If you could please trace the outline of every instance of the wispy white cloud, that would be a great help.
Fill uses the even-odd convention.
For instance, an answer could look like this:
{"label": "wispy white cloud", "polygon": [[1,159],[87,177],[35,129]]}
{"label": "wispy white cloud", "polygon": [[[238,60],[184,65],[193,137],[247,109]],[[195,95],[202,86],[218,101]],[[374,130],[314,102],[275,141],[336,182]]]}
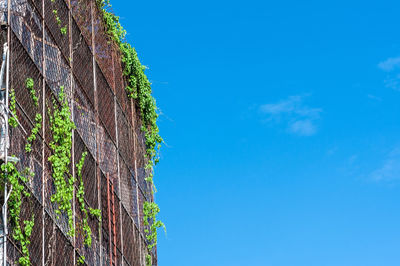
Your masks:
{"label": "wispy white cloud", "polygon": [[282,100],[276,103],[270,103],[259,106],[259,110],[262,114],[267,116],[267,121],[284,121],[286,124],[288,132],[298,135],[303,136],[311,136],[317,133],[317,127],[315,123],[320,118],[321,108],[312,108],[303,103],[306,96],[296,95],[295,96],[291,96],[284,100]]}
{"label": "wispy white cloud", "polygon": [[393,75],[388,75],[388,77],[386,77],[384,81],[385,87],[390,88],[396,90],[400,90],[400,74],[391,74]]}
{"label": "wispy white cloud", "polygon": [[400,67],[400,57],[393,57],[386,59],[386,60],[379,63],[378,66],[381,69],[388,72],[392,71],[396,68]]}
{"label": "wispy white cloud", "polygon": [[380,102],[381,100],[382,102],[382,98],[379,97],[372,94],[367,94],[367,97],[372,100]]}
{"label": "wispy white cloud", "polygon": [[375,181],[393,181],[399,179],[400,179],[400,148],[396,148],[390,152],[382,162],[381,165],[370,174],[370,178]]}
{"label": "wispy white cloud", "polygon": [[400,57],[391,57],[379,63],[378,64],[378,68],[386,72],[387,72],[387,74],[384,80],[384,83],[385,87],[400,91]]}
{"label": "wispy white cloud", "polygon": [[311,136],[315,134],[317,130],[315,124],[314,126],[314,122],[310,120],[300,120],[298,121],[293,122],[288,126],[290,126],[289,130],[293,133],[298,135],[305,136]]}

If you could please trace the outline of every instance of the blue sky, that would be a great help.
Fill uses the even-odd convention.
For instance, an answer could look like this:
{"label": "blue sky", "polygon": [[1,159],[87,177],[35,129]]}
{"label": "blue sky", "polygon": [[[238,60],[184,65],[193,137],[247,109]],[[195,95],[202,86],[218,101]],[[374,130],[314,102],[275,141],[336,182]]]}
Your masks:
{"label": "blue sky", "polygon": [[200,1],[112,1],[114,10],[129,33],[128,39],[136,48],[153,84],[154,95],[162,112],[159,123],[161,133],[166,142],[161,154],[161,162],[156,168],[157,200],[161,208],[160,217],[167,225],[167,237],[160,230],[159,249],[159,266],[211,265],[330,266],[400,266],[400,41],[399,2],[395,1]]}

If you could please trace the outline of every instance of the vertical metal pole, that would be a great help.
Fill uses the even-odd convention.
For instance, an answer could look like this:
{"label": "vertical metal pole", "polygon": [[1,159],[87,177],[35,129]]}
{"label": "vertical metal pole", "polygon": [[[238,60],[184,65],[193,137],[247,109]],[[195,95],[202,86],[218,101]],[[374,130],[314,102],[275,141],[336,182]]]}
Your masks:
{"label": "vertical metal pole", "polygon": [[[8,143],[8,113],[7,115],[8,109],[8,72],[9,67],[8,60],[8,48],[4,48],[7,49],[6,56],[7,63],[6,70],[6,95],[5,106],[4,119],[5,123],[4,148],[4,163],[7,164],[8,162],[8,147],[7,149]],[[4,231],[3,234],[4,234],[3,241],[3,265],[6,266],[7,264],[7,237],[8,233],[7,220],[7,182],[5,182],[4,189],[4,195],[3,216]]]}
{"label": "vertical metal pole", "polygon": [[[5,133],[4,158],[5,164],[7,164],[8,148],[8,112],[9,108],[8,104],[9,82],[9,51],[11,36],[10,28],[11,22],[11,0],[8,0],[7,5],[7,25],[8,23],[7,32],[7,47],[8,45],[6,56],[7,63],[6,70],[6,95],[5,104],[6,108],[5,112],[6,116],[5,123]],[[7,237],[8,233],[7,220],[7,204],[6,200],[7,196],[7,183],[5,183],[4,188],[4,200],[5,200],[4,204],[3,215],[4,231],[3,254],[3,266],[7,266]]]}
{"label": "vertical metal pole", "polygon": [[[113,229],[112,227],[113,233],[113,242],[112,240],[113,246],[113,252],[114,264],[116,265],[117,252],[116,247],[117,249],[116,234],[116,224],[115,207],[115,200],[114,189],[114,185],[112,181],[111,184],[111,192],[112,210],[113,215],[112,219],[113,223]],[[111,240],[111,237],[110,238]]]}
{"label": "vertical metal pole", "polygon": [[109,254],[110,266],[112,266],[112,244],[111,239],[112,235],[111,222],[111,213],[110,200],[111,202],[110,195],[110,180],[109,173],[107,173],[107,178],[106,176],[107,182],[107,203],[108,221],[109,245]]}
{"label": "vertical metal pole", "polygon": [[[102,207],[101,202],[101,189],[106,189],[101,187],[101,175],[99,166],[101,162],[102,158],[100,158],[100,135],[99,126],[98,103],[97,85],[96,78],[96,65],[95,56],[96,52],[95,39],[95,31],[94,20],[95,22],[94,16],[95,2],[90,0],[91,14],[91,23],[92,37],[91,35],[92,43],[92,53],[93,53],[92,57],[93,73],[94,95],[94,107],[95,111],[96,129],[96,172],[97,182],[98,200],[98,204],[100,211]],[[99,229],[100,257],[100,266],[104,265],[103,264],[103,258],[105,254],[103,254],[102,243],[103,242],[102,237],[102,227],[100,224]]]}
{"label": "vertical metal pole", "polygon": [[44,13],[45,2],[46,1],[42,0],[42,8],[41,12],[42,16],[42,66],[43,70],[42,87],[42,133],[43,138],[42,145],[42,200],[43,204],[42,209],[42,266],[45,266],[45,260],[46,262],[45,253],[46,255],[45,248],[45,205],[46,205],[45,201],[46,175],[45,177],[46,169],[45,150],[46,144],[45,146],[46,136],[46,112],[45,108],[46,100],[46,65],[45,54],[46,56],[45,47],[46,49],[45,42],[45,24],[44,20],[45,12]]}
{"label": "vertical metal pole", "polygon": [[[72,46],[73,48],[72,39],[72,16],[70,8],[70,3],[68,0],[68,21],[69,37],[69,41],[70,75],[70,83],[71,93],[70,97],[71,101],[71,120],[75,123],[74,119],[75,115],[74,102],[74,97],[75,89],[73,85],[73,61]],[[72,171],[73,178],[76,180],[75,163],[75,129],[73,129],[72,134]],[[73,218],[74,230],[76,233],[76,189],[74,185],[73,190],[74,190],[73,195]],[[76,260],[77,262],[76,253],[75,251],[73,254],[73,265],[77,265]],[[76,238],[74,235],[73,240],[73,246],[76,250]]]}

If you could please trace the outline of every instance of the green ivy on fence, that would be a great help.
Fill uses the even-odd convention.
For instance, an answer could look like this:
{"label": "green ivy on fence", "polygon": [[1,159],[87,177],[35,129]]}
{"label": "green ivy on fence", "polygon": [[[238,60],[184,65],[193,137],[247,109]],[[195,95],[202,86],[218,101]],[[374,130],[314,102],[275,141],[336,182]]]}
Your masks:
{"label": "green ivy on fence", "polygon": [[[129,97],[135,99],[140,111],[142,123],[141,129],[145,134],[147,165],[144,167],[151,173],[146,177],[146,181],[150,183],[152,187],[152,193],[156,192],[153,180],[153,167],[159,162],[158,153],[163,140],[159,134],[159,129],[156,122],[158,117],[156,102],[152,95],[151,84],[144,72],[145,68],[140,62],[136,51],[126,40],[126,32],[119,21],[119,17],[112,13],[110,0],[97,0],[97,4],[102,11],[103,18],[107,32],[113,41],[118,45],[121,52],[123,67],[123,73],[127,83],[126,91]],[[144,216],[144,224],[147,228],[145,229],[146,237],[148,243],[147,247],[146,262],[148,266],[152,266],[152,249],[157,243],[157,228],[163,227],[165,231],[164,223],[155,219],[160,210],[158,206],[155,202],[144,202],[143,208]]]}

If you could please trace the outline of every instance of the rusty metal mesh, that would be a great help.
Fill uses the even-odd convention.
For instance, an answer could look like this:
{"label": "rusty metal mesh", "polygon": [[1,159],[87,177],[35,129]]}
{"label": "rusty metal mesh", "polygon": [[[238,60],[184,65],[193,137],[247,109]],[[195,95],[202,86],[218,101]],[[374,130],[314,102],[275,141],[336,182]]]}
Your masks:
{"label": "rusty metal mesh", "polygon": [[92,54],[76,23],[72,20],[72,39],[73,47],[72,52],[73,68],[73,72],[80,86],[86,94],[92,104],[94,105],[94,89],[93,66],[93,61]]}
{"label": "rusty metal mesh", "polygon": [[123,228],[125,229],[123,232],[123,238],[124,248],[123,253],[126,260],[130,265],[141,265],[138,263],[139,259],[139,234],[133,221],[126,211],[127,210],[122,209],[122,214]]}
{"label": "rusty metal mesh", "polygon": [[107,190],[107,181],[106,177],[102,172],[100,176],[101,197],[101,203],[102,223],[102,230],[108,232],[108,223],[109,219],[108,212],[108,204],[107,199],[108,201]]}
{"label": "rusty metal mesh", "polygon": [[[91,154],[92,153],[88,153],[85,158],[84,164],[82,170],[82,176],[84,187],[85,194],[85,198],[89,204],[90,208],[97,208],[98,204],[98,191],[96,173],[96,165],[95,160]],[[82,154],[88,150],[85,145],[79,134],[74,134],[74,143],[75,153],[74,151],[75,159],[76,166],[82,158]],[[80,180],[77,181],[80,182]]]}
{"label": "rusty metal mesh", "polygon": [[29,55],[40,71],[42,71],[42,61],[43,57],[42,48],[42,30],[41,17],[40,13],[34,7],[31,1],[23,0],[13,0],[11,3],[12,14],[11,19],[11,28],[16,37],[18,38]]}
{"label": "rusty metal mesh", "polygon": [[[35,223],[31,249],[33,265],[41,264],[41,248],[44,244],[44,259],[46,265],[72,265],[73,254],[85,256],[87,265],[99,265],[100,260],[109,264],[109,249],[114,237],[109,235],[107,202],[107,173],[114,186],[116,233],[116,255],[117,265],[144,265],[144,257],[146,250],[143,222],[143,204],[145,200],[152,200],[151,188],[144,178],[150,173],[145,171],[145,140],[141,127],[139,111],[132,100],[127,97],[125,90],[125,83],[119,51],[109,39],[104,31],[104,26],[99,16],[99,11],[92,0],[70,0],[71,10],[68,9],[68,1],[57,0],[53,3],[36,0],[12,0],[11,35],[11,86],[16,90],[17,112],[22,127],[10,130],[11,152],[21,159],[19,168],[29,167],[36,175],[26,184],[33,193],[31,201],[36,203],[25,203],[24,216],[34,210],[40,219],[44,208],[44,226],[38,218]],[[68,218],[65,214],[58,218],[55,213],[56,205],[49,200],[55,191],[51,168],[48,158],[51,154],[49,144],[52,139],[47,110],[60,107],[57,98],[61,86],[63,86],[73,114],[73,119],[77,127],[74,140],[74,158],[77,163],[83,151],[89,151],[83,169],[83,176],[86,203],[93,208],[100,207],[102,213],[101,231],[99,231],[99,221],[90,215],[89,222],[92,231],[93,243],[91,247],[83,247],[83,239],[78,233],[75,239],[68,237]],[[26,138],[30,135],[36,113],[42,113],[45,126],[45,136],[38,135],[32,146],[33,151],[29,154],[25,152]],[[27,76],[33,78],[39,99],[40,107],[35,107],[25,84]],[[18,259],[19,255],[18,245],[11,244],[7,246],[10,264]],[[71,23],[67,29],[67,35],[62,35],[52,10],[56,10],[63,24]],[[75,224],[78,229],[82,219],[81,211],[75,206]],[[96,63],[93,65],[92,41],[92,11],[94,15],[94,51]],[[42,89],[45,89],[45,113],[42,112]],[[45,27],[42,28],[42,3],[46,3],[44,7]],[[41,236],[42,228],[45,233],[43,244]],[[100,206],[98,200],[99,195],[102,201]],[[0,13],[5,7],[0,5]],[[44,149],[44,157],[42,161],[42,149]],[[96,82],[97,96],[94,89]],[[141,230],[139,234],[139,222]]]}
{"label": "rusty metal mesh", "polygon": [[144,236],[144,228],[143,217],[144,219],[143,207],[145,199],[144,195],[141,189],[139,188],[138,192],[139,208],[139,219],[141,232]]}
{"label": "rusty metal mesh", "polygon": [[[68,12],[68,8],[63,0],[53,0],[51,1],[46,1],[46,4],[44,6],[44,17],[45,23],[49,32],[54,39],[60,49],[65,60],[68,60],[70,56],[69,51],[69,29],[68,25],[69,19]],[[66,28],[66,34],[61,34],[61,30],[62,26]],[[57,24],[56,16],[60,19],[61,25]],[[55,11],[58,14],[54,14]]]}
{"label": "rusty metal mesh", "polygon": [[52,141],[53,137],[52,132],[50,128],[50,119],[48,114],[49,112],[50,111],[60,107],[60,105],[53,91],[51,90],[47,84],[46,83],[45,90],[45,115],[44,119],[45,123],[45,134],[44,138],[47,145]]}
{"label": "rusty metal mesh", "polygon": [[54,222],[52,218],[45,212],[44,222],[45,244],[44,242],[45,252],[45,265],[69,265],[73,266],[73,259],[74,249],[71,242],[62,232],[59,228]]}
{"label": "rusty metal mesh", "polygon": [[110,250],[109,241],[110,241],[108,233],[108,230],[102,230],[102,243],[101,247],[103,256],[102,257],[102,265],[110,265],[110,255],[109,257]]}
{"label": "rusty metal mesh", "polygon": [[134,132],[131,126],[130,125],[129,120],[125,115],[125,114],[119,105],[118,103],[116,106],[117,114],[118,136],[118,144],[119,150],[126,163],[130,169],[134,169]]}
{"label": "rusty metal mesh", "polygon": [[98,132],[99,140],[98,139],[99,146],[99,158],[98,162],[103,173],[108,173],[113,182],[115,186],[115,190],[119,193],[118,180],[117,157],[117,150],[115,145],[111,138],[103,126],[98,126]]}
{"label": "rusty metal mesh", "polygon": [[74,114],[74,122],[76,126],[78,132],[84,143],[94,158],[96,157],[96,124],[95,117],[94,108],[87,96],[78,83],[73,79],[74,96],[73,100],[74,108],[73,112]]}
{"label": "rusty metal mesh", "polygon": [[146,168],[147,161],[146,157],[146,152],[145,135],[141,128],[142,122],[139,113],[140,111],[136,110],[135,131],[135,138],[136,140],[135,145],[135,149],[136,157],[135,155],[137,166],[137,179],[141,190],[146,200],[149,201],[151,200],[151,184],[144,179],[148,177],[151,170]]}
{"label": "rusty metal mesh", "polygon": [[46,83],[52,90],[57,96],[60,91],[61,86],[64,88],[64,92],[67,96],[67,97],[71,98],[72,89],[70,79],[71,81],[71,71],[69,65],[63,56],[60,49],[56,44],[53,37],[52,37],[47,28],[45,28],[45,51],[44,51],[46,71]]}
{"label": "rusty metal mesh", "polygon": [[[91,228],[92,236],[92,241],[91,246],[84,245],[84,233],[82,230],[83,218],[83,214],[79,207],[78,201],[76,198],[75,207],[75,225],[76,229],[75,242],[75,247],[80,255],[84,255],[87,265],[99,265],[100,259],[100,254],[99,231],[99,220],[96,218],[89,215],[88,219],[89,227]],[[88,204],[87,200],[85,204]]]}
{"label": "rusty metal mesh", "polygon": [[[11,130],[10,137],[10,153],[20,159],[20,161],[17,166],[20,169],[17,169],[21,171],[28,168],[35,174],[33,178],[29,180],[28,185],[32,191],[34,196],[42,203],[42,174],[43,170],[42,165],[42,153],[41,155],[42,138],[38,134],[37,139],[32,142],[32,152],[28,153],[25,150],[25,146],[27,142],[27,138],[28,134],[30,135],[33,125],[29,121],[27,117],[23,114],[21,109],[17,106],[17,115],[20,122],[22,126],[15,128]],[[22,127],[26,130],[26,134],[23,130]]]}
{"label": "rusty metal mesh", "polygon": [[141,258],[142,262],[141,262],[142,264],[140,265],[145,265],[145,255],[148,253],[147,248],[146,240],[143,237],[143,235],[140,235],[139,242],[140,240]]}
{"label": "rusty metal mesh", "polygon": [[45,150],[45,161],[46,165],[44,177],[44,197],[45,209],[47,212],[55,222],[62,232],[63,232],[66,236],[69,230],[68,219],[67,214],[63,213],[61,215],[57,215],[55,211],[58,209],[57,204],[51,201],[51,197],[56,191],[55,185],[52,176],[51,165],[48,161],[48,157],[52,154],[50,150],[46,145]]}
{"label": "rusty metal mesh", "polygon": [[111,137],[114,142],[116,142],[115,125],[115,109],[114,111],[115,106],[114,95],[109,86],[100,69],[96,63],[96,74],[97,88],[97,92],[99,96],[98,99],[98,108],[100,120],[102,121],[108,133]]}
{"label": "rusty metal mesh", "polygon": [[22,252],[21,251],[13,240],[11,236],[8,236],[7,239],[7,265],[15,266],[13,265],[19,265],[18,260],[21,256]]}
{"label": "rusty metal mesh", "polygon": [[115,193],[114,191],[114,195],[113,195],[115,203],[114,207],[115,209],[116,232],[115,234],[116,238],[116,242],[115,244],[118,250],[121,250],[122,247],[121,242],[121,225],[122,227],[120,212],[121,214],[121,204],[119,199]]}
{"label": "rusty metal mesh", "polygon": [[[13,67],[10,72],[10,77],[11,87],[15,92],[16,100],[19,106],[23,108],[23,112],[27,115],[32,124],[34,122],[36,113],[41,113],[42,107],[41,95],[42,87],[42,80],[43,78],[38,69],[27,52],[21,44],[14,34],[12,34],[11,48],[13,51],[10,62]],[[38,106],[35,105],[31,95],[29,89],[26,88],[26,81],[28,78],[32,78],[34,82],[35,93],[38,98]]]}
{"label": "rusty metal mesh", "polygon": [[[34,217],[35,223],[32,232],[31,238],[37,239],[37,241],[31,243],[28,248],[30,253],[34,254],[39,253],[31,259],[32,265],[40,265],[42,258],[41,254],[42,244],[42,237],[41,239],[42,231],[42,208],[40,204],[34,196],[27,197],[23,194],[22,201],[21,212],[20,217],[21,221],[30,220]],[[8,253],[8,260],[11,265],[19,265],[17,262],[22,253],[21,251],[21,247],[17,241],[16,243],[11,236],[14,228],[14,224],[9,223],[9,228],[10,236],[8,239],[9,245],[7,253]],[[20,225],[24,228],[22,221]],[[28,187],[24,188],[29,191]]]}
{"label": "rusty metal mesh", "polygon": [[116,253],[114,259],[116,261],[116,265],[122,265],[122,258],[121,247],[122,249],[121,240],[121,229],[120,210],[120,202],[117,196],[114,191],[114,196],[113,194],[115,205],[114,203],[115,219],[115,236],[114,234],[114,230],[112,230],[112,234],[110,235],[117,241],[112,240],[113,249],[115,245],[115,247]]}
{"label": "rusty metal mesh", "polygon": [[90,47],[92,46],[92,28],[91,17],[92,19],[91,12],[91,1],[89,0],[71,0],[70,2],[71,8],[71,12],[74,20],[73,24],[78,25],[81,32]]}
{"label": "rusty metal mesh", "polygon": [[[42,78],[37,68],[18,39],[14,34],[11,34],[11,48],[14,52],[11,57],[10,63],[17,68],[11,68],[10,75],[10,80],[11,88],[14,89],[16,97],[16,108],[18,120],[20,124],[17,128],[11,129],[10,136],[10,153],[21,159],[18,165],[21,169],[28,167],[35,173],[35,177],[31,180],[29,184],[34,194],[41,202],[42,198],[41,191],[42,180],[41,182],[42,169],[41,162],[42,161],[41,150],[42,140],[40,132],[37,136],[37,139],[32,142],[32,152],[28,153],[25,150],[26,140],[34,126],[36,113],[41,113],[41,106],[40,101]],[[36,95],[39,96],[39,107],[36,107],[27,88],[26,90],[25,82],[28,77],[33,78],[35,85]]]}
{"label": "rusty metal mesh", "polygon": [[129,169],[122,159],[120,161],[120,169],[121,191],[121,200],[123,206],[129,214],[134,220],[137,225],[138,223],[138,219],[137,200],[137,196],[136,181],[134,176],[134,172],[130,171]]}
{"label": "rusty metal mesh", "polygon": [[131,123],[132,118],[131,105],[131,100],[129,99],[125,90],[126,86],[126,83],[123,74],[123,67],[122,65],[120,51],[119,53],[118,49],[114,48],[113,51],[114,64],[115,92],[118,101],[127,117],[129,122]]}
{"label": "rusty metal mesh", "polygon": [[101,13],[96,4],[93,7],[93,19],[94,30],[95,52],[95,56],[97,61],[101,68],[101,70],[104,76],[112,90],[114,90],[114,73],[112,53],[112,48],[111,41],[105,31],[105,25],[104,25]]}
{"label": "rusty metal mesh", "polygon": [[37,254],[37,256],[32,256],[32,265],[40,265],[42,260],[42,251],[41,253],[42,245],[42,212],[43,210],[41,205],[35,197],[31,197],[27,198],[24,196],[23,198],[21,210],[21,216],[20,216],[22,220],[29,220],[34,218],[34,225],[32,230],[31,239],[35,239],[29,246],[29,250],[31,254]]}

